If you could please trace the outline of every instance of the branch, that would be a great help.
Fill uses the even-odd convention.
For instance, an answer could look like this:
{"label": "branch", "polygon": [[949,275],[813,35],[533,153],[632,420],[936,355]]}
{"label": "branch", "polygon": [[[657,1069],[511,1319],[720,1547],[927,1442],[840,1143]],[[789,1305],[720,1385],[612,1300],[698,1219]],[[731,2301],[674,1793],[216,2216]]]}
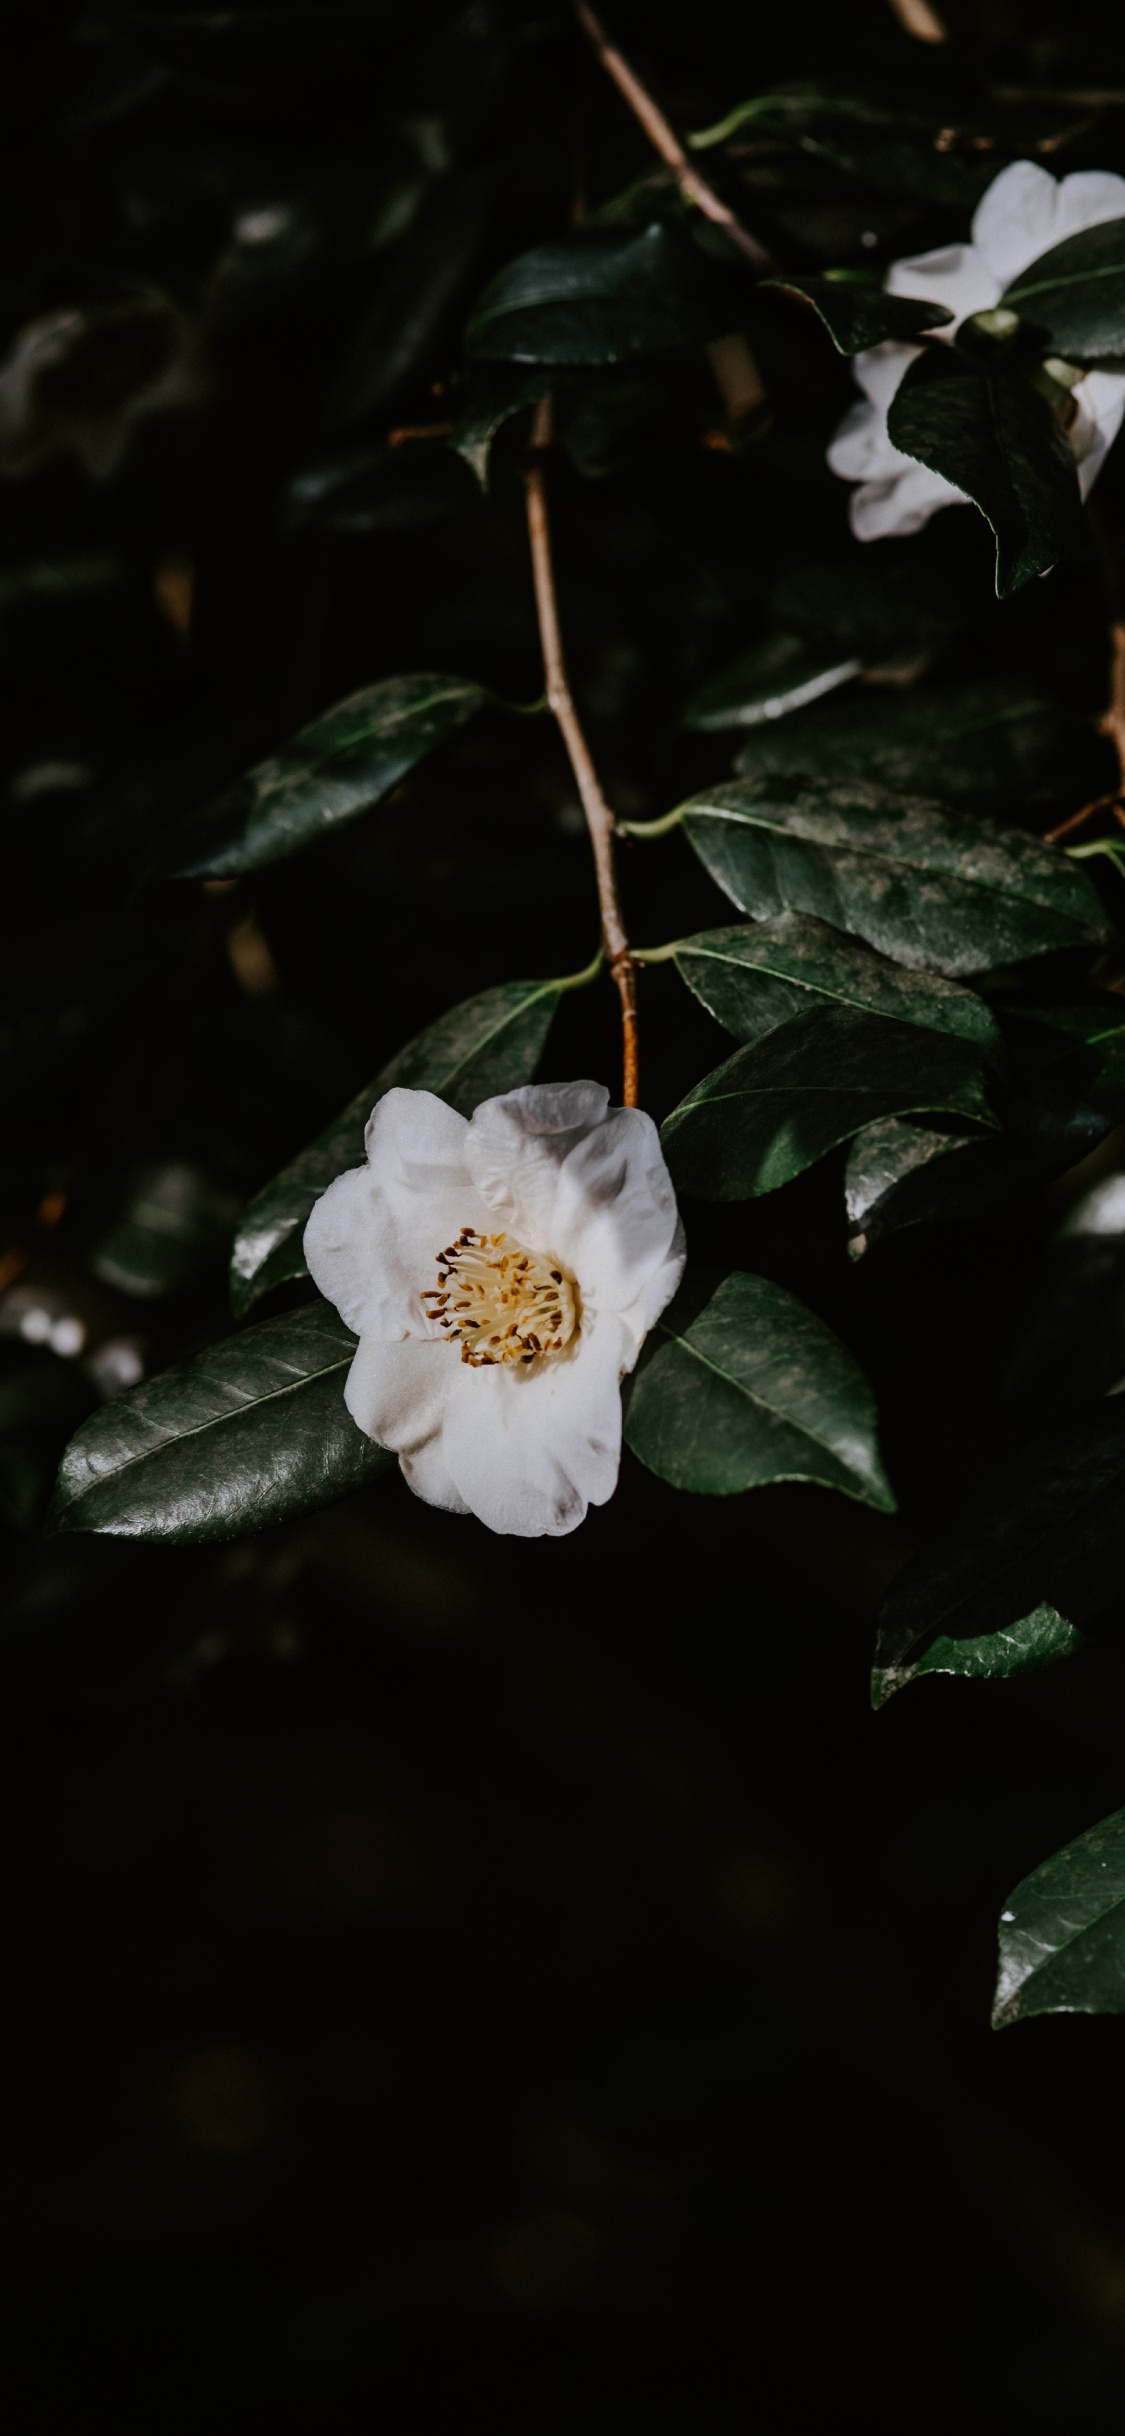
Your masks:
{"label": "branch", "polygon": [[1116,618],[1110,626],[1110,703],[1099,725],[1099,731],[1112,742],[1117,754],[1122,781],[1125,786],[1125,622]]}
{"label": "branch", "polygon": [[672,168],[682,195],[714,223],[722,227],[733,244],[759,273],[773,268],[772,258],[765,247],[746,229],[689,160],[671,126],[622,53],[612,44],[588,0],[574,0],[577,17],[601,62],[661,158]]}
{"label": "branch", "polygon": [[929,4],[929,0],[889,0],[892,10],[906,33],[916,39],[929,43],[941,43],[947,40],[947,32],[943,20]]}
{"label": "branch", "polygon": [[552,400],[547,396],[537,406],[532,433],[532,448],[525,474],[528,526],[547,698],[564,740],[581,797],[593,851],[605,951],[621,1002],[623,1038],[623,1105],[638,1105],[638,1046],[635,971],[618,902],[612,843],[614,816],[603,795],[570,692],[560,635],[542,457],[552,438]]}

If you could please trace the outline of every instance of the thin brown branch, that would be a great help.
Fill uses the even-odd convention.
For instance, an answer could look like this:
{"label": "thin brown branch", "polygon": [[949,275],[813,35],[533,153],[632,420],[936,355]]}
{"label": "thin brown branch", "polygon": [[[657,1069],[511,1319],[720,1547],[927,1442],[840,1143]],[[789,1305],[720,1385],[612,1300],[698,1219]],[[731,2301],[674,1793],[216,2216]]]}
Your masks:
{"label": "thin brown branch", "polygon": [[695,168],[666,118],[622,53],[614,46],[587,0],[574,0],[577,17],[603,67],[617,86],[657,153],[672,169],[683,196],[715,224],[722,227],[730,240],[757,271],[763,272],[774,267],[767,249],[748,231]]}
{"label": "thin brown branch", "polygon": [[1056,843],[1072,833],[1101,811],[1116,810],[1119,798],[1119,790],[1115,790],[1092,801],[1044,835],[1043,843]]}
{"label": "thin brown branch", "polygon": [[623,1101],[626,1106],[638,1105],[638,1042],[635,971],[618,901],[612,839],[615,818],[604,797],[570,691],[564,659],[558,615],[543,462],[552,434],[552,405],[548,396],[536,408],[530,455],[525,476],[528,528],[548,703],[563,737],[582,801],[593,851],[604,945],[621,1004],[623,1039]]}
{"label": "thin brown branch", "polygon": [[1110,627],[1110,703],[1099,725],[1099,731],[1112,742],[1116,751],[1123,784],[1125,784],[1125,621],[1115,618]]}
{"label": "thin brown branch", "polygon": [[948,37],[944,22],[927,0],[889,0],[892,11],[907,34],[918,40],[933,44],[945,42]]}

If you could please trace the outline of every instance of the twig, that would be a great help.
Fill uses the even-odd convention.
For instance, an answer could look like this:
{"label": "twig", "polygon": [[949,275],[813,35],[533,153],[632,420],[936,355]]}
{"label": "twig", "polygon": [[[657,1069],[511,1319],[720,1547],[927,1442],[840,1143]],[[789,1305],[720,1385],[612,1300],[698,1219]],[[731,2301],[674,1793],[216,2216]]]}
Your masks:
{"label": "twig", "polygon": [[774,263],[766,248],[749,232],[693,166],[665,116],[620,51],[612,44],[588,0],[574,0],[576,15],[605,70],[613,80],[656,151],[674,172],[682,195],[714,223],[722,227],[733,244],[759,272],[771,269]]}
{"label": "twig", "polygon": [[1110,703],[1099,725],[1099,731],[1112,742],[1117,753],[1122,781],[1125,786],[1125,622],[1116,618],[1110,626]]}
{"label": "twig", "polygon": [[1043,834],[1043,843],[1056,843],[1080,827],[1101,811],[1113,809],[1117,806],[1120,790],[1115,790],[1094,800],[1051,830]]}
{"label": "twig", "polygon": [[916,39],[930,43],[943,43],[948,39],[946,28],[941,18],[929,4],[929,0],[890,0],[890,6],[906,33]]}
{"label": "twig", "polygon": [[539,402],[534,419],[531,452],[525,474],[528,527],[548,703],[563,736],[583,805],[593,851],[605,951],[621,1002],[623,1038],[623,1101],[626,1106],[638,1105],[638,1046],[635,971],[618,902],[612,843],[614,816],[604,797],[573,701],[566,673],[559,624],[542,458],[552,437],[552,403],[548,396]]}

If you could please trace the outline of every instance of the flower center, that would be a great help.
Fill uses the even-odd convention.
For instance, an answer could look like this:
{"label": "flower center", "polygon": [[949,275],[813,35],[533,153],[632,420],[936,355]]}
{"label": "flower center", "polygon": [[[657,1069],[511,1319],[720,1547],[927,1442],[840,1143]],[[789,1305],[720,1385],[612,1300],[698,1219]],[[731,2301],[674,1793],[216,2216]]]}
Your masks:
{"label": "flower center", "polygon": [[485,1236],[466,1226],[455,1243],[437,1255],[439,1286],[422,1293],[421,1300],[448,1340],[461,1344],[461,1360],[475,1367],[532,1360],[562,1351],[579,1326],[574,1289],[559,1265],[511,1240],[503,1233]]}

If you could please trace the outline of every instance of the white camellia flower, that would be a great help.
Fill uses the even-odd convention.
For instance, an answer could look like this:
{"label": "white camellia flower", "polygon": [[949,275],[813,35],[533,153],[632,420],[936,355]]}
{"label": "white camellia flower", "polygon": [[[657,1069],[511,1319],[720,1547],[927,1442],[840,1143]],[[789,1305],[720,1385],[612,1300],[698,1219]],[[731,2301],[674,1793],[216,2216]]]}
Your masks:
{"label": "white camellia flower", "polygon": [[602,1084],[526,1086],[482,1103],[469,1121],[429,1092],[395,1088],[376,1105],[366,1130],[367,1164],[337,1178],[314,1207],[303,1246],[312,1278],[360,1339],[344,1391],[349,1412],[368,1436],[397,1453],[409,1486],[432,1505],[475,1514],[495,1532],[530,1536],[566,1534],[615,1490],[620,1458],[622,1377],[633,1368],[646,1334],[676,1289],[685,1258],[675,1197],[652,1118],[635,1109],[611,1109]]}
{"label": "white camellia flower", "polygon": [[[944,305],[957,317],[933,334],[949,340],[963,319],[992,307],[1023,270],[1056,245],[1093,225],[1125,216],[1125,178],[1102,171],[1077,171],[1058,181],[1038,165],[1022,160],[1004,169],[983,196],[972,221],[972,240],[892,264],[884,285],[890,294]],[[938,508],[963,501],[964,495],[941,476],[900,452],[888,436],[887,411],[906,369],[922,350],[909,343],[886,341],[856,356],[853,369],[865,400],[848,411],[827,453],[835,473],[859,484],[850,501],[851,527],[860,540],[907,535],[921,529]],[[1088,371],[1072,391],[1077,411],[1068,433],[1085,499],[1119,428],[1125,408],[1125,375]]]}

